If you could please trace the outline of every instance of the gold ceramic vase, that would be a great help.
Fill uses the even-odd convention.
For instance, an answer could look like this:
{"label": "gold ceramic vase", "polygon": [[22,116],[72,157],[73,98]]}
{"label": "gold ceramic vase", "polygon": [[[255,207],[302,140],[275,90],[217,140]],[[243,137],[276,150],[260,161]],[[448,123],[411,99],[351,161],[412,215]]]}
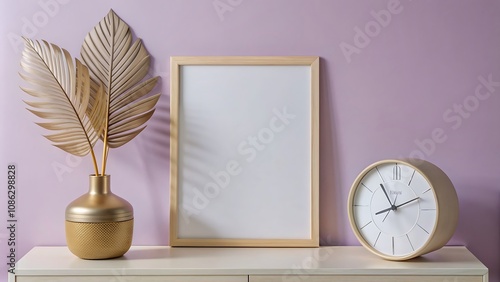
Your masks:
{"label": "gold ceramic vase", "polygon": [[81,196],[68,205],[65,215],[66,219],[65,223],[67,244],[70,251],[77,256],[83,259],[107,259],[121,256],[128,251],[132,243],[133,227],[133,208],[127,201],[113,194],[110,189],[110,176],[106,175],[102,176],[90,175],[89,188],[89,192]]}

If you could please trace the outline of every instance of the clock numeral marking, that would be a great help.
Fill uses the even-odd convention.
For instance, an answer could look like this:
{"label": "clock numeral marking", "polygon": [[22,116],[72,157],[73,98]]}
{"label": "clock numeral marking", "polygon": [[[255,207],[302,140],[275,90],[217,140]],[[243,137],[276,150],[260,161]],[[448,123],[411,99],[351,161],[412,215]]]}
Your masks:
{"label": "clock numeral marking", "polygon": [[394,167],[393,168],[392,174],[393,174],[392,176],[393,180],[401,180],[401,167],[396,163]]}
{"label": "clock numeral marking", "polygon": [[385,181],[380,172],[378,168],[379,167],[375,167],[376,170],[378,174],[382,181],[383,182],[385,183]]}
{"label": "clock numeral marking", "polygon": [[360,230],[364,229],[365,227],[372,223],[372,221],[369,222],[360,228]]}
{"label": "clock numeral marking", "polygon": [[380,231],[374,243],[373,247],[375,247],[378,241],[381,234],[381,233]]}
{"label": "clock numeral marking", "polygon": [[373,193],[373,191],[367,187],[364,183],[361,183],[362,186],[366,188],[366,189],[372,193]]}
{"label": "clock numeral marking", "polygon": [[394,245],[394,237],[392,237],[392,255],[396,254],[395,253],[394,248],[395,250]]}
{"label": "clock numeral marking", "polygon": [[354,207],[368,207],[368,205],[363,205],[355,204]]}
{"label": "clock numeral marking", "polygon": [[428,189],[422,193],[422,195],[430,191],[432,189],[430,188]]}
{"label": "clock numeral marking", "polygon": [[421,209],[421,211],[434,211],[437,209],[433,208],[429,208],[425,209]]}
{"label": "clock numeral marking", "polygon": [[411,242],[411,241],[409,237],[407,233],[406,236],[411,247],[414,252],[415,250],[412,243]]}
{"label": "clock numeral marking", "polygon": [[417,226],[419,226],[422,230],[428,234],[429,234],[429,232],[419,224],[417,222]]}
{"label": "clock numeral marking", "polygon": [[410,186],[416,171],[417,170],[414,170],[408,184],[408,186]]}

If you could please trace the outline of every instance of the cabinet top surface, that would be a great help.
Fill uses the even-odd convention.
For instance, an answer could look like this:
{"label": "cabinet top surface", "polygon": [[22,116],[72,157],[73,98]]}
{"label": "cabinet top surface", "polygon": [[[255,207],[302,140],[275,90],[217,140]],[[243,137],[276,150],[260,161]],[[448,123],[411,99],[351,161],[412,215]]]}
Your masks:
{"label": "cabinet top surface", "polygon": [[295,274],[326,275],[330,274],[341,275],[389,275],[393,274],[404,275],[483,275],[488,272],[487,268],[473,255],[464,247],[445,247],[439,250],[409,261],[397,262],[384,260],[370,253],[362,247],[347,247],[343,246],[312,248],[192,248],[147,246],[143,247],[133,246],[123,257],[107,260],[82,260],[71,254],[67,247],[35,247],[18,262],[16,268],[16,275],[157,275],[272,275]]}

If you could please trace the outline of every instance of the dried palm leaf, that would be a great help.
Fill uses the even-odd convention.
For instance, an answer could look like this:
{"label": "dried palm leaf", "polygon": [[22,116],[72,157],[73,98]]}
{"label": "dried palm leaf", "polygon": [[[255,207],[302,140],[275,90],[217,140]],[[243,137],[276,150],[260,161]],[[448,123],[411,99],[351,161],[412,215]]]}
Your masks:
{"label": "dried palm leaf", "polygon": [[[156,85],[158,77],[141,82],[149,71],[150,63],[150,57],[140,39],[132,43],[132,35],[128,25],[123,21],[111,10],[105,18],[88,33],[82,46],[81,53],[82,60],[89,68],[92,80],[105,86],[105,93],[108,97],[107,114],[104,131],[101,137],[104,142],[103,160],[102,169],[105,173],[106,161],[109,147],[114,148],[124,145],[140,133],[145,127],[145,123],[152,115],[160,94],[144,98]],[[91,91],[91,100],[95,100],[97,93]],[[92,102],[88,110],[93,110]],[[95,89],[95,85],[90,88]]]}
{"label": "dried palm leaf", "polygon": [[[48,121],[36,124],[55,133],[45,136],[57,147],[71,154],[78,156],[85,156],[90,152],[93,158],[96,175],[99,174],[93,147],[103,132],[106,112],[107,96],[103,94],[103,87],[98,87],[91,103],[90,91],[91,81],[88,68],[76,59],[76,65],[67,51],[45,41],[36,41],[25,39],[25,48],[22,55],[21,66],[24,72],[19,74],[32,88],[20,88],[25,92],[39,100],[35,101],[24,101],[31,107],[30,111],[37,116]],[[88,104],[92,104],[92,111],[87,115]]]}

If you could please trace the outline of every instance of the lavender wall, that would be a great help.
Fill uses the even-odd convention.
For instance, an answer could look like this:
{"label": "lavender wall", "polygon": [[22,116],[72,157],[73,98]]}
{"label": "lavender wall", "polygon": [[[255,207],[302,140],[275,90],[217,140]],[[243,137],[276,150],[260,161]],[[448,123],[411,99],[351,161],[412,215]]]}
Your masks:
{"label": "lavender wall", "polygon": [[[0,148],[3,170],[10,161],[18,164],[17,253],[18,259],[36,245],[64,245],[64,209],[67,204],[87,189],[87,177],[92,171],[90,158],[76,159],[53,147],[40,136],[45,132],[33,124],[34,117],[26,111],[22,100],[28,97],[17,87],[22,83],[18,76],[21,46],[18,36],[45,39],[64,47],[76,56],[86,33],[112,9],[133,28],[133,32],[141,37],[154,59],[153,73],[162,77],[161,85],[157,90],[162,92],[157,111],[144,132],[136,140],[110,153],[109,166],[113,190],[131,202],[135,208],[136,227],[134,245],[166,245],[168,241],[169,56],[182,55],[315,55],[321,57],[321,236],[323,245],[358,245],[348,225],[345,203],[350,185],[361,169],[377,160],[396,157],[422,157],[440,166],[454,182],[460,199],[460,221],[458,229],[450,244],[465,245],[490,268],[491,281],[500,281],[500,128],[500,2],[492,0],[469,1],[356,0],[352,1],[302,0],[167,0],[134,1],[130,0],[85,1],[67,0],[1,0],[0,5],[1,65]],[[1,272],[6,273],[8,229],[0,228]],[[7,224],[7,187],[1,194],[3,224]],[[6,172],[2,172],[2,183],[6,183]]]}

